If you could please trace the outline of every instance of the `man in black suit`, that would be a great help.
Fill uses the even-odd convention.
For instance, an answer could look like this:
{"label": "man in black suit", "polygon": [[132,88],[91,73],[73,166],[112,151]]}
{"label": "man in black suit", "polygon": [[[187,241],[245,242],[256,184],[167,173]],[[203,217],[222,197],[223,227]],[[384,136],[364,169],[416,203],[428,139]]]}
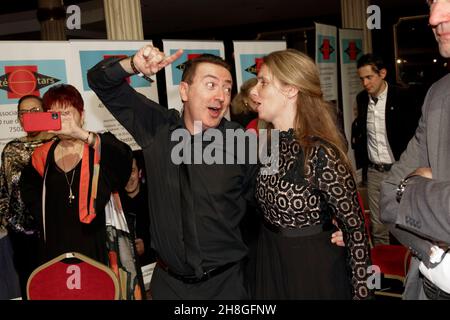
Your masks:
{"label": "man in black suit", "polygon": [[420,115],[420,101],[413,101],[404,89],[388,84],[385,80],[387,71],[382,59],[372,54],[365,54],[357,62],[358,73],[364,88],[357,96],[357,116],[352,125],[352,146],[354,150],[357,167],[363,169],[363,177],[367,180],[368,198],[371,220],[372,243],[374,246],[380,244],[389,244],[389,232],[386,226],[381,223],[379,209],[380,184],[386,177],[393,163],[399,159],[401,154],[406,148],[416,129]]}

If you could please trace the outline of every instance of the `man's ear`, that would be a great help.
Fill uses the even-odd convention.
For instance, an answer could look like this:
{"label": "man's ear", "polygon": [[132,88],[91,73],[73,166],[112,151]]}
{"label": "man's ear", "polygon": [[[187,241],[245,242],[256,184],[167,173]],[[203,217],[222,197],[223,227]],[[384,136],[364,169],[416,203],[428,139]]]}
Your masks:
{"label": "man's ear", "polygon": [[379,72],[380,77],[383,79],[385,79],[385,78],[387,74],[387,72],[386,68],[382,68]]}
{"label": "man's ear", "polygon": [[187,102],[188,101],[188,97],[189,85],[187,82],[183,81],[181,81],[179,85],[179,91],[181,99],[183,102]]}

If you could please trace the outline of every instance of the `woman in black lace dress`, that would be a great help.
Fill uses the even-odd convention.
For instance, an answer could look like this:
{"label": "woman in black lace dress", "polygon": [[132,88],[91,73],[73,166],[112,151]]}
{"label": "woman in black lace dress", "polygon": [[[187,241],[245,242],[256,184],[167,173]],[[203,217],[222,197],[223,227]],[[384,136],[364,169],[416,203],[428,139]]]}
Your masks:
{"label": "woman in black lace dress", "polygon": [[[372,295],[367,286],[368,270],[370,263],[368,242],[351,167],[346,154],[347,150],[345,141],[337,127],[331,108],[323,99],[318,72],[313,60],[298,51],[289,49],[272,53],[264,58],[264,62],[258,74],[258,84],[253,90],[260,118],[273,124],[274,128],[279,130],[279,155],[272,153],[271,157],[279,156],[278,171],[261,171],[257,177],[256,198],[264,216],[264,223],[258,244],[256,299],[366,299]],[[330,242],[330,236],[336,229],[332,222],[333,218],[343,232],[346,247],[338,247]]]}

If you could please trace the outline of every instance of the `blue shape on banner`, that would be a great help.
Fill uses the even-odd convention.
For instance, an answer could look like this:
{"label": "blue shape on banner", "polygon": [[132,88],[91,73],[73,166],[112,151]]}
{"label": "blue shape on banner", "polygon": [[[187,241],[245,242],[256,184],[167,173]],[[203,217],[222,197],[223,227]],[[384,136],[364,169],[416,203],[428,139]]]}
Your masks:
{"label": "blue shape on banner", "polygon": [[[98,63],[102,60],[112,57],[125,57],[133,55],[136,52],[133,50],[91,50],[87,51],[79,51],[80,58],[81,70],[83,86],[83,91],[91,91],[88,85],[87,78],[87,71]],[[150,87],[154,81],[150,83],[146,80],[138,76],[131,76],[128,80],[131,86],[135,88],[142,87]]]}
{"label": "blue shape on banner", "polygon": [[317,44],[318,51],[319,51],[317,64],[318,63],[336,63],[336,37],[332,36],[330,36],[318,35]]}
{"label": "blue shape on banner", "polygon": [[42,96],[52,85],[63,83],[67,83],[67,75],[65,61],[61,59],[45,60],[16,60],[0,61],[0,105],[5,104],[15,104],[22,96],[32,94],[30,95]]}
{"label": "blue shape on banner", "polygon": [[352,63],[356,63],[359,58],[363,54],[362,47],[362,39],[342,39],[343,57],[343,63],[346,64]]}
{"label": "blue shape on banner", "polygon": [[[185,65],[187,61],[206,53],[218,56],[220,56],[220,50],[216,49],[184,49],[181,57],[171,64],[172,78],[172,85],[177,85],[181,82],[183,70]],[[170,49],[169,54],[170,55],[174,54],[179,49]]]}
{"label": "blue shape on banner", "polygon": [[244,82],[252,78],[256,77],[260,67],[262,63],[262,59],[266,54],[240,54],[242,82],[243,81]]}

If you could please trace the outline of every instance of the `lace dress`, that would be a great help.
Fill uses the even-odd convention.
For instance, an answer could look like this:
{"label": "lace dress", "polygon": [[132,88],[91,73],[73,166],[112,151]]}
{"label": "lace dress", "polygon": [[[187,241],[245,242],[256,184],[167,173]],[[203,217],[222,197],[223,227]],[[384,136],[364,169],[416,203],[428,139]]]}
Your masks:
{"label": "lace dress", "polygon": [[[279,172],[268,176],[261,171],[257,177],[256,198],[264,216],[264,226],[261,231],[257,251],[257,279],[255,297],[261,299],[362,299],[370,297],[371,293],[367,286],[367,269],[370,265],[369,248],[360,206],[358,202],[355,182],[351,173],[341,159],[337,150],[325,142],[313,137],[314,145],[307,155],[294,137],[293,130],[280,132]],[[339,247],[331,243],[331,234],[337,229],[331,224],[332,219],[336,220],[344,235],[346,247]]]}

